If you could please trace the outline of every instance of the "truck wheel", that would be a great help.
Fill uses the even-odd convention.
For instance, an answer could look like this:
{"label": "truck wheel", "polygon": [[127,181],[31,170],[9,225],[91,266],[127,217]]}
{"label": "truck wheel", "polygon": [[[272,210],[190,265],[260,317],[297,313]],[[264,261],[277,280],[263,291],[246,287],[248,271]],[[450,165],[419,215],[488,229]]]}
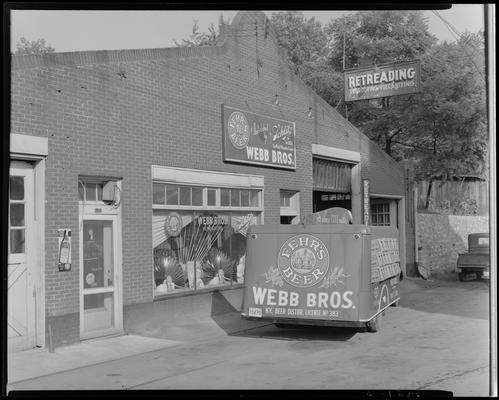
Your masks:
{"label": "truck wheel", "polygon": [[463,272],[459,272],[458,275],[459,282],[460,281],[462,282],[465,281],[465,276],[467,275]]}
{"label": "truck wheel", "polygon": [[372,319],[368,322],[367,323],[367,331],[370,332],[377,332],[379,331],[381,326],[380,327],[381,314],[378,314],[377,316]]}

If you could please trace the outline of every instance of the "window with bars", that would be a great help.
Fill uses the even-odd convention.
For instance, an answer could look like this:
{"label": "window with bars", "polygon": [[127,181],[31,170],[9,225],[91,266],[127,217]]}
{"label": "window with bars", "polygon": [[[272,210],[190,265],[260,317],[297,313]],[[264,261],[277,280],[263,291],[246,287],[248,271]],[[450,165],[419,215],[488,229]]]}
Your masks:
{"label": "window with bars", "polygon": [[390,204],[387,200],[387,202],[382,202],[371,204],[371,225],[376,226],[390,226]]}

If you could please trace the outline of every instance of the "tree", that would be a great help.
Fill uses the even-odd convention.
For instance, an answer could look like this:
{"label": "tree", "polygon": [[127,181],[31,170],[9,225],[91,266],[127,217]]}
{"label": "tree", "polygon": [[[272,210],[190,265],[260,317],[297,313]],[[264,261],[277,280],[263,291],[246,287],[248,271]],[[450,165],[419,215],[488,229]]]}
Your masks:
{"label": "tree", "polygon": [[[487,155],[487,133],[483,34],[465,33],[457,42],[437,44],[437,39],[429,33],[426,20],[420,11],[396,11],[356,12],[334,20],[323,27],[313,17],[307,20],[300,11],[274,13],[270,20],[279,42],[287,51],[289,64],[292,70],[321,97],[340,112],[396,160],[411,158],[419,160],[416,177],[420,180],[447,180],[454,176],[473,174],[485,174]],[[422,74],[421,78],[422,90],[418,93],[344,103],[344,69],[366,66],[388,62],[415,60],[421,60]],[[205,42],[195,26],[190,43],[197,45]]]}
{"label": "tree", "polygon": [[[418,59],[436,43],[436,38],[429,33],[426,23],[420,11],[379,11],[377,12],[357,12],[332,21],[324,28],[330,37],[330,65],[334,70],[343,71],[343,67],[350,68],[368,66],[389,62],[406,61]],[[408,95],[387,98],[357,101],[343,104],[340,110],[353,124],[357,126],[368,136],[384,149],[386,153],[396,159],[403,158],[403,150],[394,145],[396,141],[404,141],[406,134],[404,127],[404,120],[400,114],[415,98]],[[342,98],[344,93],[342,89]]]}
{"label": "tree", "polygon": [[287,50],[289,66],[296,74],[321,97],[331,104],[337,104],[341,98],[343,83],[343,74],[331,68],[328,61],[328,46],[329,38],[320,23],[313,18],[307,20],[302,12],[296,11],[283,12],[273,13],[271,17],[271,24],[277,35],[278,43]]}
{"label": "tree", "polygon": [[50,45],[45,43],[45,39],[41,39],[30,41],[23,36],[16,44],[16,51],[13,53],[16,55],[42,54],[55,52],[55,49]]}
{"label": "tree", "polygon": [[226,24],[230,23],[230,19],[224,20],[222,14],[219,19],[219,26],[217,30],[212,23],[208,29],[208,32],[200,32],[197,19],[196,21],[195,19],[192,31],[188,39],[182,39],[180,43],[174,40],[175,45],[178,47],[188,47],[211,46],[216,45],[220,36],[220,26]]}
{"label": "tree", "polygon": [[406,130],[409,138],[402,144],[406,147],[406,155],[415,157],[420,160],[416,172],[419,179],[433,180],[437,179],[445,181],[453,177],[472,174],[486,177],[488,142],[486,103],[485,65],[483,34],[465,34],[457,42],[440,44],[434,47],[433,51],[424,56],[422,62],[424,75],[423,90],[418,100],[405,115],[407,122]]}

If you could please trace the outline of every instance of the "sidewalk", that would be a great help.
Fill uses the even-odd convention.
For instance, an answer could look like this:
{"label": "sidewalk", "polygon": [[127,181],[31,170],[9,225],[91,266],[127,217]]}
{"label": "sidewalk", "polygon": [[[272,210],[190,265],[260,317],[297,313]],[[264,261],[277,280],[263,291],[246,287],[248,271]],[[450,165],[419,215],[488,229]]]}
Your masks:
{"label": "sidewalk", "polygon": [[8,363],[8,384],[60,372],[97,364],[157,350],[181,344],[181,342],[171,340],[152,338],[141,335],[124,335],[85,341],[71,345],[58,348],[51,354],[47,348],[42,349],[38,348],[14,353],[9,353],[7,357]]}

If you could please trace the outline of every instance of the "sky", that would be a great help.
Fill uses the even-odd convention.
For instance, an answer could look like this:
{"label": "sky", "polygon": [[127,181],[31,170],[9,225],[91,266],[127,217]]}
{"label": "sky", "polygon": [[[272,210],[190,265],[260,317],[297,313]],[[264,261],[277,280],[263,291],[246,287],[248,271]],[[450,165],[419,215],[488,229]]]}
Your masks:
{"label": "sky", "polygon": [[[189,37],[195,20],[197,20],[201,32],[207,31],[211,24],[217,27],[220,14],[225,18],[233,18],[237,11],[227,10],[191,10],[187,11],[175,10],[156,10],[152,11],[130,10],[11,10],[11,47],[13,52],[20,38],[24,37],[30,41],[42,38],[58,52],[97,50],[135,49],[173,47],[183,39]],[[476,32],[484,27],[483,4],[454,4],[450,10],[438,10],[439,14],[460,34],[467,31]],[[431,11],[423,11],[428,18],[429,30],[441,41],[454,41],[455,37],[447,25]],[[303,11],[306,18],[314,17],[324,25],[332,19],[349,11],[308,11]],[[274,11],[264,11],[269,18]]]}

